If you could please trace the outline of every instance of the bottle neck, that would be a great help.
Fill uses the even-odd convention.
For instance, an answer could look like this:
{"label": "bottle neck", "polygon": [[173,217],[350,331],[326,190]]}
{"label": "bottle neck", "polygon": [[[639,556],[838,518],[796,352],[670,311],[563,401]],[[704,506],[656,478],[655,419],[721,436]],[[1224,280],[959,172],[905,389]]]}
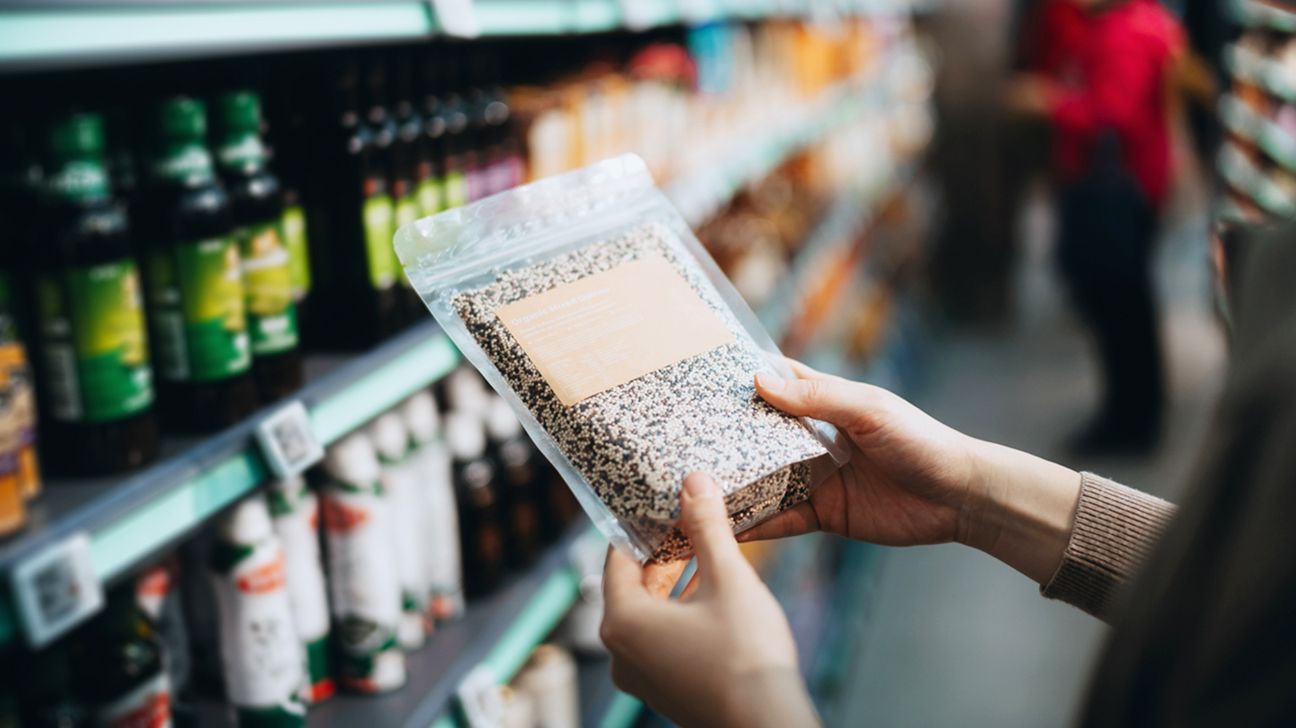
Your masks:
{"label": "bottle neck", "polygon": [[263,170],[268,165],[268,154],[265,146],[259,135],[254,131],[227,134],[221,141],[216,150],[217,161],[223,170],[236,172],[251,173]]}
{"label": "bottle neck", "polygon": [[212,158],[206,147],[199,140],[174,140],[167,143],[162,152],[155,160],[152,169],[153,174],[157,179],[189,185],[199,184],[211,181],[214,176]]}
{"label": "bottle neck", "polygon": [[60,201],[83,202],[104,200],[110,197],[108,176],[102,159],[88,155],[65,159],[55,165],[45,180],[45,189],[52,198]]}

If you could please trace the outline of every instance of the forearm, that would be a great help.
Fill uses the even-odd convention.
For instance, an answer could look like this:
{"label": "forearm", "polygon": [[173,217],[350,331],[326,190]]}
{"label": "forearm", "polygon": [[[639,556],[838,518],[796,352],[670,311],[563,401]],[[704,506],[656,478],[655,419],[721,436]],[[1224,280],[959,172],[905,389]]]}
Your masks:
{"label": "forearm", "polygon": [[1057,570],[1068,544],[1081,484],[1081,476],[1078,472],[1027,453],[984,441],[973,441],[974,474],[959,531],[959,540],[996,558],[1040,584],[1045,584]]}
{"label": "forearm", "polygon": [[784,728],[789,726],[810,727],[822,725],[807,691],[801,674],[796,669],[765,669],[752,672],[739,681],[735,691],[728,699],[734,702],[727,712],[731,719],[725,723],[744,728]]}

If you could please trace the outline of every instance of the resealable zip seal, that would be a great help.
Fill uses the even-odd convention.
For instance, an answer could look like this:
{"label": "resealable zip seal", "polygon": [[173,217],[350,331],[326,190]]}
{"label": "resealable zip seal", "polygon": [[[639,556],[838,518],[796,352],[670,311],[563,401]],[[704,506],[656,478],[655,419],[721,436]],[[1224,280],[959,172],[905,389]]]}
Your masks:
{"label": "resealable zip seal", "polygon": [[[403,225],[395,234],[394,246],[408,279],[452,342],[510,405],[537,446],[556,467],[588,515],[610,542],[644,561],[654,550],[608,508],[517,394],[480,346],[451,302],[457,295],[492,284],[505,271],[526,267],[572,252],[649,222],[668,226],[756,346],[763,352],[770,372],[785,378],[795,378],[774,341],[653,180],[644,161],[629,154],[521,186],[478,201]],[[815,486],[849,459],[844,437],[830,424],[807,418],[798,418],[828,454],[815,467]],[[734,523],[737,531],[749,527],[756,522]]]}

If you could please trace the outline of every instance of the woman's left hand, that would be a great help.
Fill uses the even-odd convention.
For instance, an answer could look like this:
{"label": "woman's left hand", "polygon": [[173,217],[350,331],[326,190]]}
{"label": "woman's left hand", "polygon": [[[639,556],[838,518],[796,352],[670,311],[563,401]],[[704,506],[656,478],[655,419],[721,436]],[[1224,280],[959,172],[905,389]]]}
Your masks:
{"label": "woman's left hand", "polygon": [[617,550],[609,550],[604,576],[605,612],[600,635],[612,655],[612,678],[619,688],[644,700],[647,704],[681,726],[798,726],[818,724],[817,718],[800,678],[792,634],[782,609],[740,551],[729,524],[721,492],[709,476],[696,473],[685,479],[681,494],[680,528],[690,538],[698,561],[698,574],[681,601],[669,601],[668,594],[682,567],[676,564],[642,566]]}

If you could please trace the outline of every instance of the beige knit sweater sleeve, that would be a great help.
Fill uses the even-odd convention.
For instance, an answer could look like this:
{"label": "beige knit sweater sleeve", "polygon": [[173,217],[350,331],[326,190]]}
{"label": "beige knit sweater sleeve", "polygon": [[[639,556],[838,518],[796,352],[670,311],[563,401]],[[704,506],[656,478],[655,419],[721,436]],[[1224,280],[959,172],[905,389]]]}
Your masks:
{"label": "beige knit sweater sleeve", "polygon": [[1042,596],[1063,601],[1105,620],[1118,593],[1131,579],[1174,515],[1175,507],[1168,502],[1085,471],[1081,476],[1081,490],[1074,517],[1071,537],[1055,575],[1041,587]]}

